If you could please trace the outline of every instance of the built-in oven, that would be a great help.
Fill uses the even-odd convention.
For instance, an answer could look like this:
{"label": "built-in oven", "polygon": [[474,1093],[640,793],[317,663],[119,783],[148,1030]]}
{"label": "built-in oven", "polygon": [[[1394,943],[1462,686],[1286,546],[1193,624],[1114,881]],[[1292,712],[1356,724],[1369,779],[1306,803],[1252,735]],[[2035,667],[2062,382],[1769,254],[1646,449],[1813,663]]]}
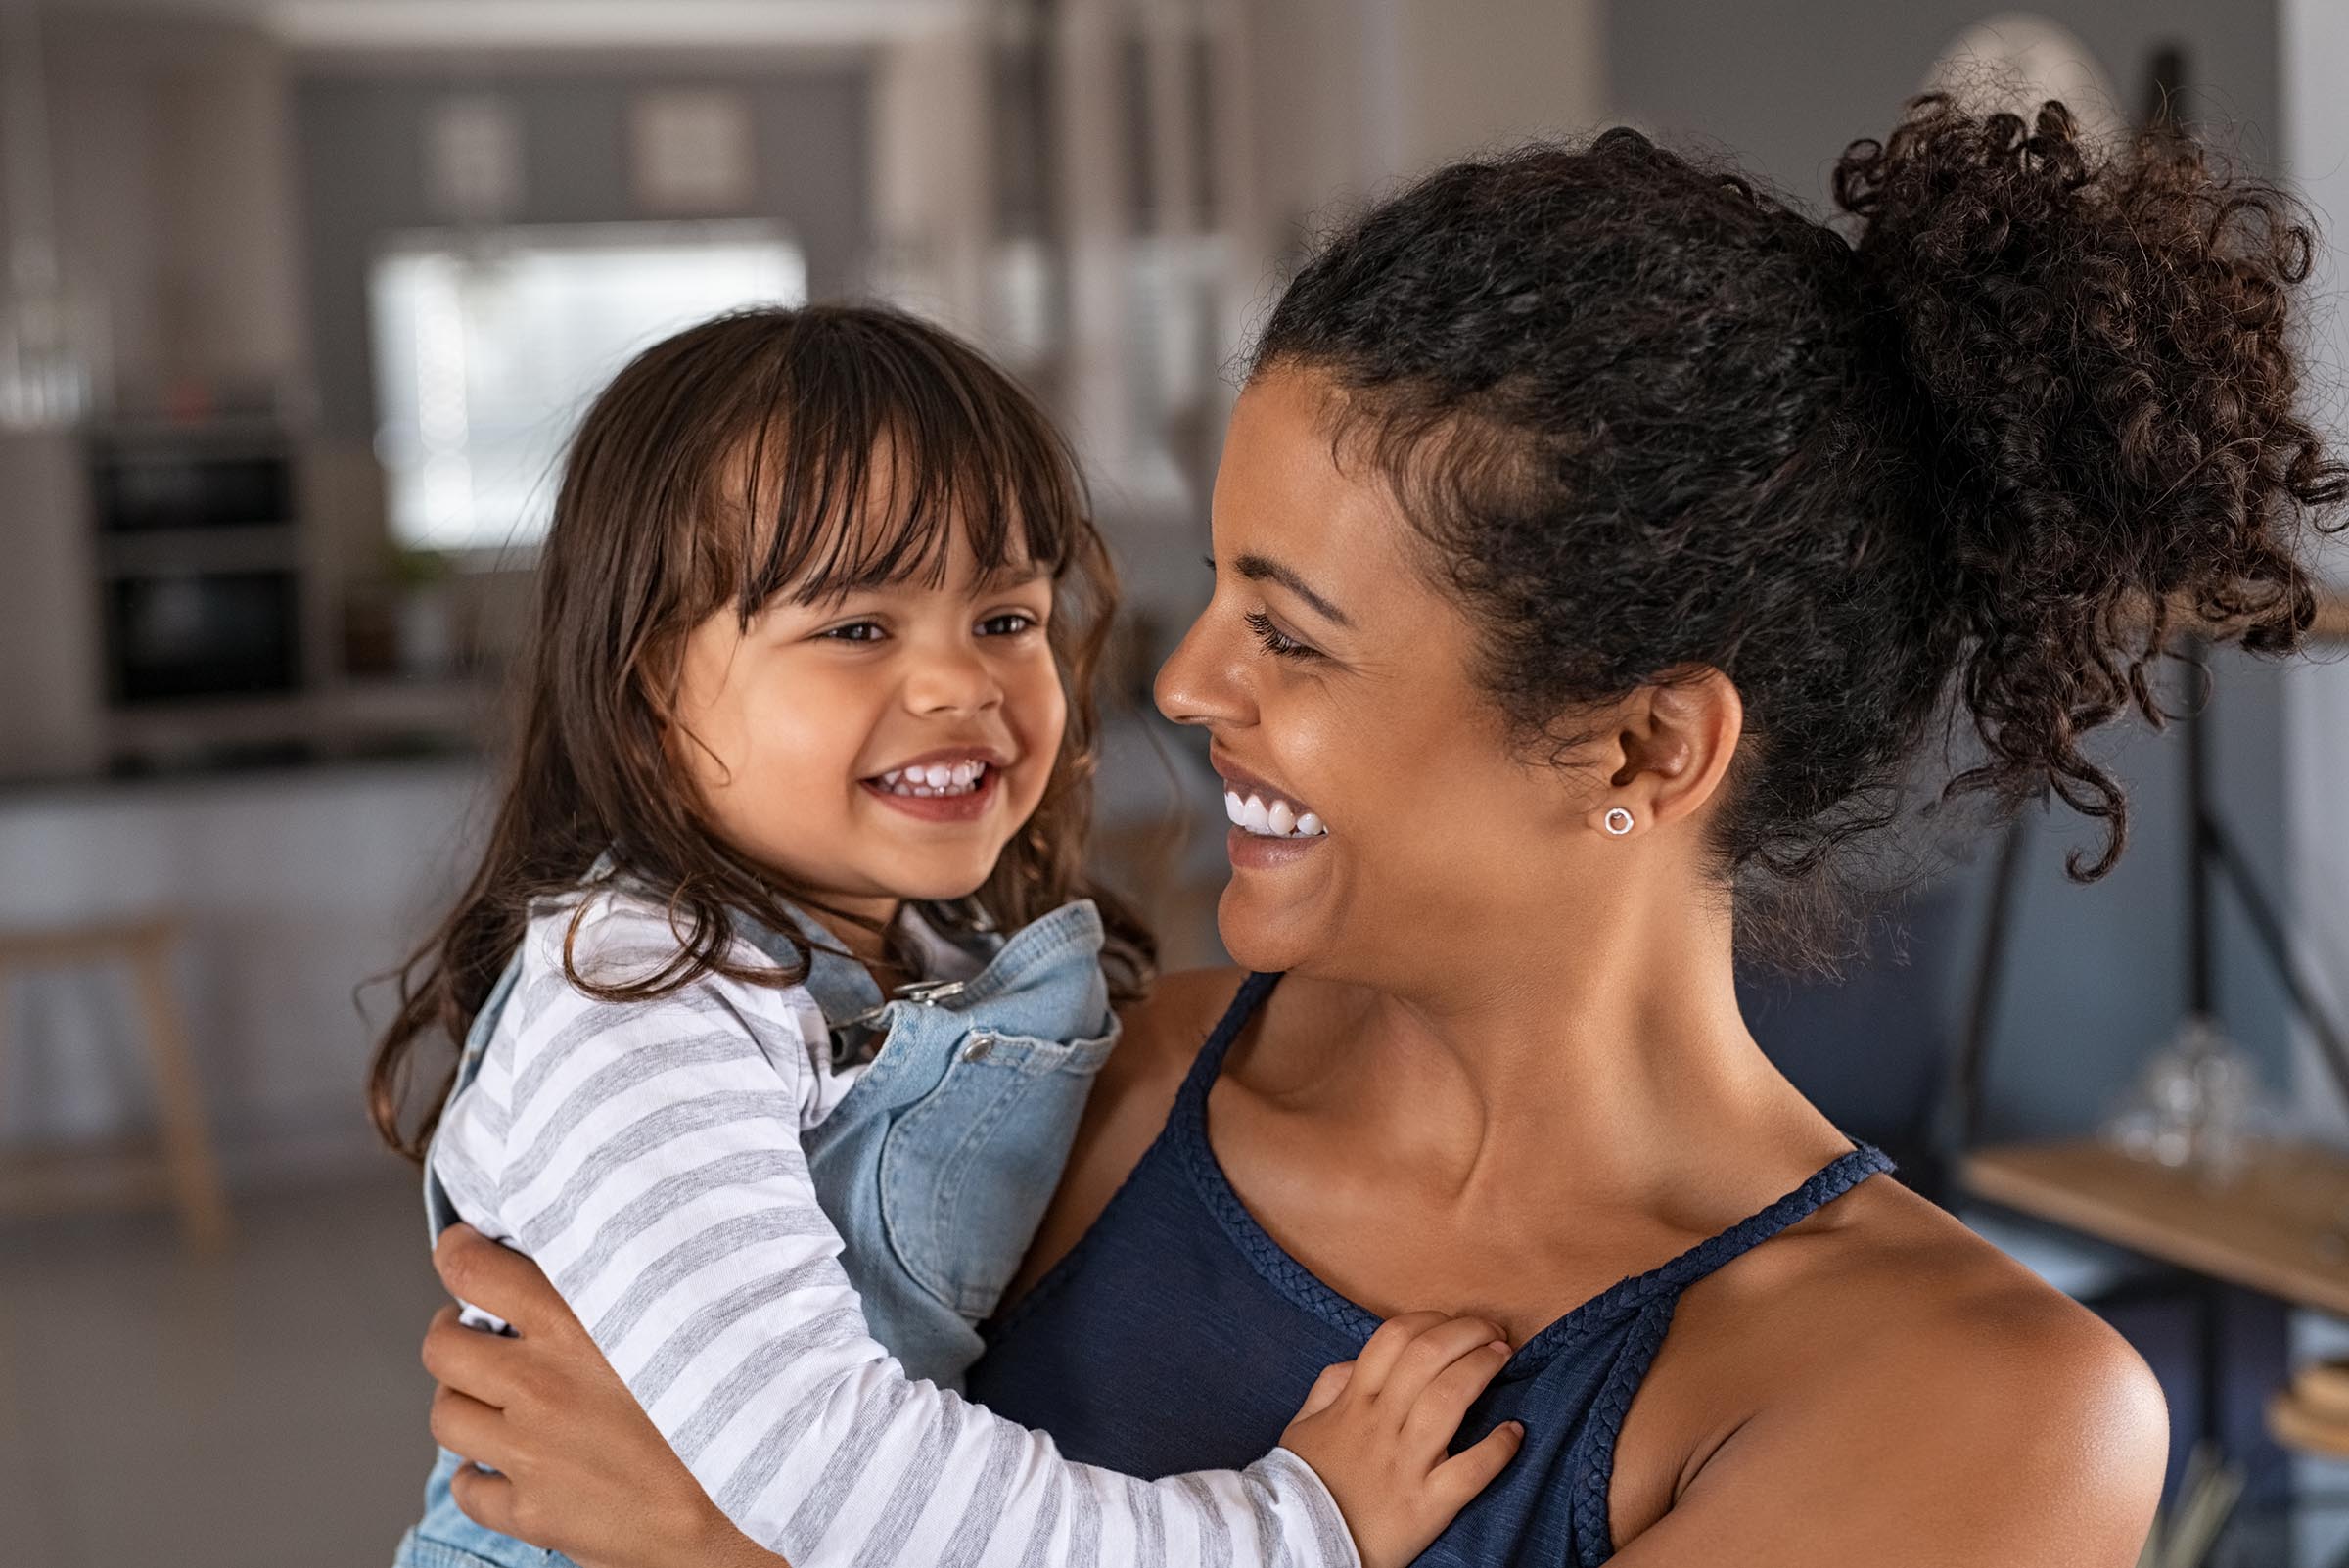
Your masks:
{"label": "built-in oven", "polygon": [[288,445],[273,427],[167,427],[111,432],[92,443],[92,484],[103,583],[104,642],[110,700],[116,705],[291,693],[302,683],[301,596],[292,466]]}

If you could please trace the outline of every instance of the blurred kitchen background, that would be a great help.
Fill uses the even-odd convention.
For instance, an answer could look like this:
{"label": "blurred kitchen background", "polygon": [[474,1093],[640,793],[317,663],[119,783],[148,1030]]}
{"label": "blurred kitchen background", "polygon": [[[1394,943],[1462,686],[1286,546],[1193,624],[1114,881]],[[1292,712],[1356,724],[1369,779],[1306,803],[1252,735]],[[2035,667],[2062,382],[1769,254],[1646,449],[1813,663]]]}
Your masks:
{"label": "blurred kitchen background", "polygon": [[[375,1144],[360,1104],[379,987],[449,898],[483,820],[502,700],[564,437],[584,400],[635,346],[730,304],[852,296],[888,298],[968,333],[1036,389],[1079,440],[1129,594],[1102,812],[1102,864],[1158,914],[1172,963],[1212,961],[1222,823],[1202,760],[1146,718],[1148,674],[1205,595],[1203,500],[1232,391],[1227,363],[1314,226],[1413,170],[1489,145],[1628,121],[1681,145],[1717,146],[1815,205],[1843,144],[1888,127],[1908,94],[1971,62],[2051,86],[2109,128],[2166,115],[2302,188],[2349,233],[2349,9],[2336,0],[2050,0],[2029,16],[1952,0],[0,0],[0,1564],[380,1564],[413,1512],[430,1452],[414,1346],[437,1300],[411,1170]],[[2095,888],[2067,884],[2061,817],[1968,841],[1839,982],[1751,977],[1756,1029],[1829,1114],[1905,1156],[1912,1181],[2123,1327],[2164,1375],[2177,1435],[2171,1507],[2148,1562],[2332,1563],[2349,1544],[2349,1407],[2325,1360],[2349,1347],[2349,1065],[2331,1021],[2349,1016],[2349,690],[2335,604],[2315,662],[2285,671],[2217,656],[2196,721],[2110,739],[2136,807],[2130,855]]]}

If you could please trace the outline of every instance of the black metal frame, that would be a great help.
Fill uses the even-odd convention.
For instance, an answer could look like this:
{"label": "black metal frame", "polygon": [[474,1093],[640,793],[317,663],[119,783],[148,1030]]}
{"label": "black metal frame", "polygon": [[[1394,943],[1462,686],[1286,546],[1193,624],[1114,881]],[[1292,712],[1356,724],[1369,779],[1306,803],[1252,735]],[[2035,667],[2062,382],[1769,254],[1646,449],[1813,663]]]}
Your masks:
{"label": "black metal frame", "polygon": [[[2219,878],[2233,892],[2290,1004],[2313,1038],[2345,1106],[2349,1106],[2349,1042],[2318,1002],[2300,968],[2281,919],[2239,846],[2213,808],[2209,772],[2208,648],[2200,639],[2188,639],[2179,652],[2195,687],[2188,712],[2175,721],[2184,733],[2188,853],[2187,927],[2189,1012],[2216,1015],[2214,895]],[[2032,829],[2027,815],[2017,814],[2003,833],[1991,876],[1984,924],[1953,1083],[1958,1155],[1979,1141],[1988,1065],[2021,869]]]}
{"label": "black metal frame", "polygon": [[[2185,810],[2188,844],[2188,1008],[2192,1015],[2216,1016],[2215,896],[2221,879],[2233,893],[2292,1007],[2312,1036],[2345,1107],[2349,1105],[2349,1047],[2302,976],[2282,921],[2239,846],[2213,809],[2208,727],[2211,681],[2206,641],[2189,637],[2179,650],[2191,687],[2185,714],[2177,721],[2184,732]],[[1980,1137],[1995,1015],[2015,915],[2017,888],[2031,834],[2029,818],[2018,812],[2002,835],[1987,896],[1983,934],[1973,975],[1962,1039],[1951,1085],[1957,1113],[1945,1122],[1957,1141],[1951,1152],[1953,1169]],[[2196,1365],[2202,1436],[2217,1446],[2221,1437],[2226,1362],[2224,1312],[2226,1285],[2196,1274],[2184,1292],[2193,1297],[2196,1327]]]}

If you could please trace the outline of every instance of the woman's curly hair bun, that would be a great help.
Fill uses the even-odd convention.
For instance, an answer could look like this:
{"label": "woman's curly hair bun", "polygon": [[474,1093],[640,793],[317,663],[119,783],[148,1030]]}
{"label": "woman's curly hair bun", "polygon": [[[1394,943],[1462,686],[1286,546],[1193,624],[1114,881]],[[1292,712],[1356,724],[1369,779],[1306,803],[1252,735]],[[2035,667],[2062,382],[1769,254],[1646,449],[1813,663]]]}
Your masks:
{"label": "woman's curly hair bun", "polygon": [[2309,575],[2299,556],[2302,518],[2342,498],[2343,475],[2300,411],[2292,301],[2311,269],[2314,236],[2296,202],[2272,184],[2214,171],[2203,149],[2177,131],[2154,130],[2109,152],[2090,145],[2063,105],[2049,101],[2029,123],[2014,114],[1971,115],[1944,96],[1917,99],[1889,138],[1853,143],[1833,172],[1836,203],[1864,222],[1855,248],[1869,294],[1886,311],[1898,367],[1915,394],[1962,698],[1988,758],[1958,784],[2027,797],[2045,786],[2108,828],[2104,851],[2075,873],[2100,875],[2123,847],[2126,807],[2118,784],[2080,750],[2082,734],[2130,707],[2160,722],[2149,669],[2180,619],[2264,653],[2291,650],[2315,613]]}

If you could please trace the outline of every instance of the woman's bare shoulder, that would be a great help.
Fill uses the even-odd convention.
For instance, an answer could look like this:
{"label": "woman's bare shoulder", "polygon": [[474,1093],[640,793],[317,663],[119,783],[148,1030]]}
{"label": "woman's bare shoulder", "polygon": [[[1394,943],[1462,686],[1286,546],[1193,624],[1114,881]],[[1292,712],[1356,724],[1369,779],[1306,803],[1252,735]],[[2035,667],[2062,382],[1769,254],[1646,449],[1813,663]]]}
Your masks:
{"label": "woman's bare shoulder", "polygon": [[[1773,1343],[1770,1362],[1810,1363],[1809,1344],[1827,1362],[1853,1367],[1862,1380],[1984,1376],[2014,1365],[2019,1353],[2052,1395],[2076,1373],[2088,1378],[2142,1365],[2107,1324],[1935,1205],[1893,1179],[1879,1176],[1721,1273],[1717,1298],[1699,1308],[1705,1316],[1741,1321]],[[1817,1365],[1792,1383],[1819,1387]],[[1766,1347],[1748,1342],[1748,1355]]]}
{"label": "woman's bare shoulder", "polygon": [[1892,1541],[1938,1541],[1954,1563],[2132,1563],[2160,1485],[2167,1450],[2167,1410],[2149,1368],[2110,1327],[1916,1194],[1879,1177],[1691,1291],[1656,1367],[1660,1403],[1627,1421],[1623,1442],[1669,1476],[1643,1499],[1619,1483],[1614,1509],[1621,1538],[1647,1538],[1618,1559],[1632,1568],[1670,1563],[1742,1532],[1768,1535],[1774,1521],[1814,1547],[1831,1516],[1835,1545],[1864,1555]]}

